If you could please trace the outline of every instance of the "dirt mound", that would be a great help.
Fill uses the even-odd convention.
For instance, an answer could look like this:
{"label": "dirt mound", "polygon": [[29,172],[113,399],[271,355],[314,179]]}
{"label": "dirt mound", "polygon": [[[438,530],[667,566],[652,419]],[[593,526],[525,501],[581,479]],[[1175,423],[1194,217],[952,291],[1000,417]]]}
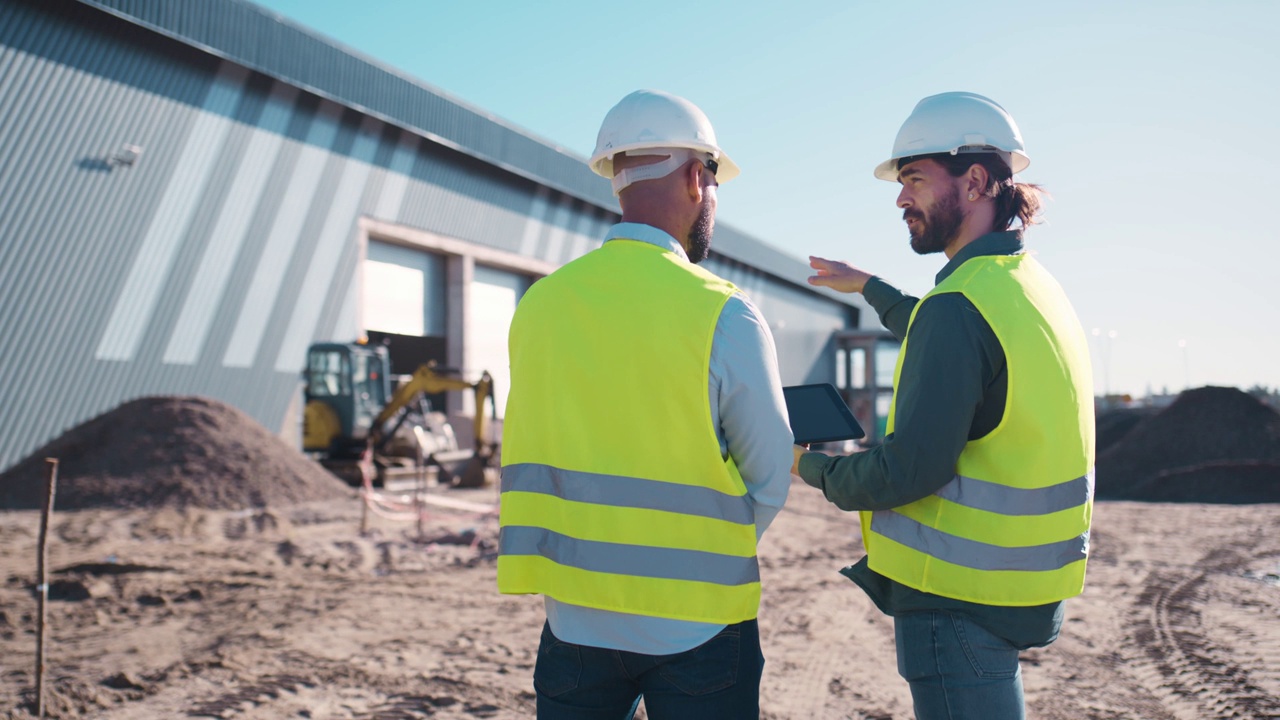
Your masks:
{"label": "dirt mound", "polygon": [[179,507],[226,509],[283,505],[349,496],[351,491],[346,485],[239,410],[215,400],[193,397],[150,397],[131,401],[76,427],[31,454],[0,477],[0,509],[35,509],[42,504],[46,472],[45,457],[59,458],[55,509]]}
{"label": "dirt mound", "polygon": [[1158,412],[1158,408],[1146,407],[1136,408],[1119,408],[1099,413],[1096,420],[1096,451],[1100,455],[1118,442],[1144,419],[1151,417]]}
{"label": "dirt mound", "polygon": [[1151,501],[1243,504],[1280,502],[1280,463],[1252,462],[1207,463],[1209,464],[1159,473],[1131,490],[1132,496]]}
{"label": "dirt mound", "polygon": [[1097,457],[1097,494],[1099,498],[1229,503],[1280,502],[1280,414],[1250,395],[1235,388],[1205,387],[1184,392],[1168,408],[1137,423]]}

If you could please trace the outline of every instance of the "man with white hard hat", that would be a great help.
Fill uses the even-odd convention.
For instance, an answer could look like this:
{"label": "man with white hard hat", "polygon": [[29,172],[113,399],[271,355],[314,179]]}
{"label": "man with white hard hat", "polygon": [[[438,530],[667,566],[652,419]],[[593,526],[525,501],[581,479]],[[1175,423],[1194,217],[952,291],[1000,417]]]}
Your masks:
{"label": "man with white hard hat", "polygon": [[910,683],[917,719],[1025,718],[1018,651],[1051,643],[1061,630],[1064,600],[1083,591],[1092,505],[1094,433],[1091,369],[1086,338],[1062,288],[1023,247],[1023,232],[1035,223],[1040,206],[1040,187],[1013,180],[1030,163],[1018,127],[1001,105],[974,93],[952,92],[924,98],[901,127],[890,158],[875,168],[875,176],[902,184],[897,200],[917,254],[944,252],[948,260],[931,291],[918,300],[850,264],[812,257],[812,284],[864,295],[886,327],[902,340],[886,437],[881,446],[843,458],[796,448],[794,471],[844,511],[860,511],[866,557],[841,572],[861,586],[881,610],[894,617],[899,673]]}
{"label": "man with white hard hat", "polygon": [[599,247],[533,284],[518,306],[510,331],[511,386],[504,423],[498,586],[502,593],[543,595],[547,614],[534,671],[538,718],[631,718],[643,697],[649,718],[757,718],[763,659],[756,620],[761,592],[756,543],[784,503],[790,486],[791,437],[771,334],[760,312],[731,284],[697,265],[708,257],[715,217],[717,185],[738,174],[702,111],[687,100],[660,91],[636,91],[623,99],[605,116],[589,166],[612,183],[623,213]]}

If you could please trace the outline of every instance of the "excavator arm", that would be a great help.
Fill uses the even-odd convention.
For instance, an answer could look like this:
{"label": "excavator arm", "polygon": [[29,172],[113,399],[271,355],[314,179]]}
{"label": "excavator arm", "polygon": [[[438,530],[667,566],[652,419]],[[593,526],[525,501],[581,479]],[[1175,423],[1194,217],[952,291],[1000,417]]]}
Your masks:
{"label": "excavator arm", "polygon": [[[488,371],[483,371],[481,378],[474,386],[475,400],[475,417],[474,424],[476,454],[487,463],[496,452],[497,442],[485,442],[485,438],[489,438],[489,425],[491,421],[496,422],[496,401],[493,378]],[[486,399],[490,405],[490,412],[487,418],[483,410]]]}
{"label": "excavator arm", "polygon": [[[369,439],[373,448],[380,449],[382,445],[396,429],[386,430],[387,423],[398,413],[416,400],[420,394],[432,394],[452,390],[472,390],[474,394],[475,417],[474,422],[475,452],[457,481],[464,486],[478,486],[485,483],[484,470],[493,464],[498,446],[497,441],[489,441],[490,423],[496,421],[496,402],[493,379],[488,371],[483,371],[479,381],[472,383],[463,379],[444,376],[437,373],[431,365],[423,365],[418,368],[408,380],[397,389],[387,404],[373,421]],[[489,414],[484,413],[486,401],[489,406]]]}
{"label": "excavator arm", "polygon": [[[462,379],[446,377],[436,373],[431,365],[423,365],[416,369],[411,378],[396,390],[386,405],[373,421],[371,432],[375,435],[375,443],[385,424],[400,411],[416,399],[419,394],[433,394],[450,390],[465,390],[477,387],[480,383],[473,384]],[[488,374],[486,370],[480,382],[483,383]]]}

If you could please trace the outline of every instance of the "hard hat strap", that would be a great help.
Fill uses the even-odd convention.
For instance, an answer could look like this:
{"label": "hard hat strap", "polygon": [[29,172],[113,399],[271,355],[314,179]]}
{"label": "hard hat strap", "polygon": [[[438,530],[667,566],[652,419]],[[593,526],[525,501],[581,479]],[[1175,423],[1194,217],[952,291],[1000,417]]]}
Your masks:
{"label": "hard hat strap", "polygon": [[617,195],[630,184],[644,180],[653,179],[667,176],[692,159],[704,157],[710,158],[711,154],[686,148],[647,148],[627,151],[627,156],[648,155],[666,155],[666,159],[654,163],[616,170],[612,179],[613,193]]}
{"label": "hard hat strap", "polygon": [[995,154],[1002,160],[1006,167],[1013,168],[1012,153],[989,145],[962,145],[952,150],[950,154],[954,155],[961,154]]}

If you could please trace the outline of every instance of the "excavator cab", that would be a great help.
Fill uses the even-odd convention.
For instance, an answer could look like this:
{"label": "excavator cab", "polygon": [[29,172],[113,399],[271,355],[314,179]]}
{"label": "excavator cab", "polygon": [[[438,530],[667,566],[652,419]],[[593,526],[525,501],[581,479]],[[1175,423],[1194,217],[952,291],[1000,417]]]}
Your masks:
{"label": "excavator cab", "polygon": [[390,362],[386,347],[357,344],[322,343],[311,346],[308,353],[305,383],[304,450],[308,452],[325,453],[338,457],[360,457],[373,426],[374,420],[386,405],[391,396]]}

